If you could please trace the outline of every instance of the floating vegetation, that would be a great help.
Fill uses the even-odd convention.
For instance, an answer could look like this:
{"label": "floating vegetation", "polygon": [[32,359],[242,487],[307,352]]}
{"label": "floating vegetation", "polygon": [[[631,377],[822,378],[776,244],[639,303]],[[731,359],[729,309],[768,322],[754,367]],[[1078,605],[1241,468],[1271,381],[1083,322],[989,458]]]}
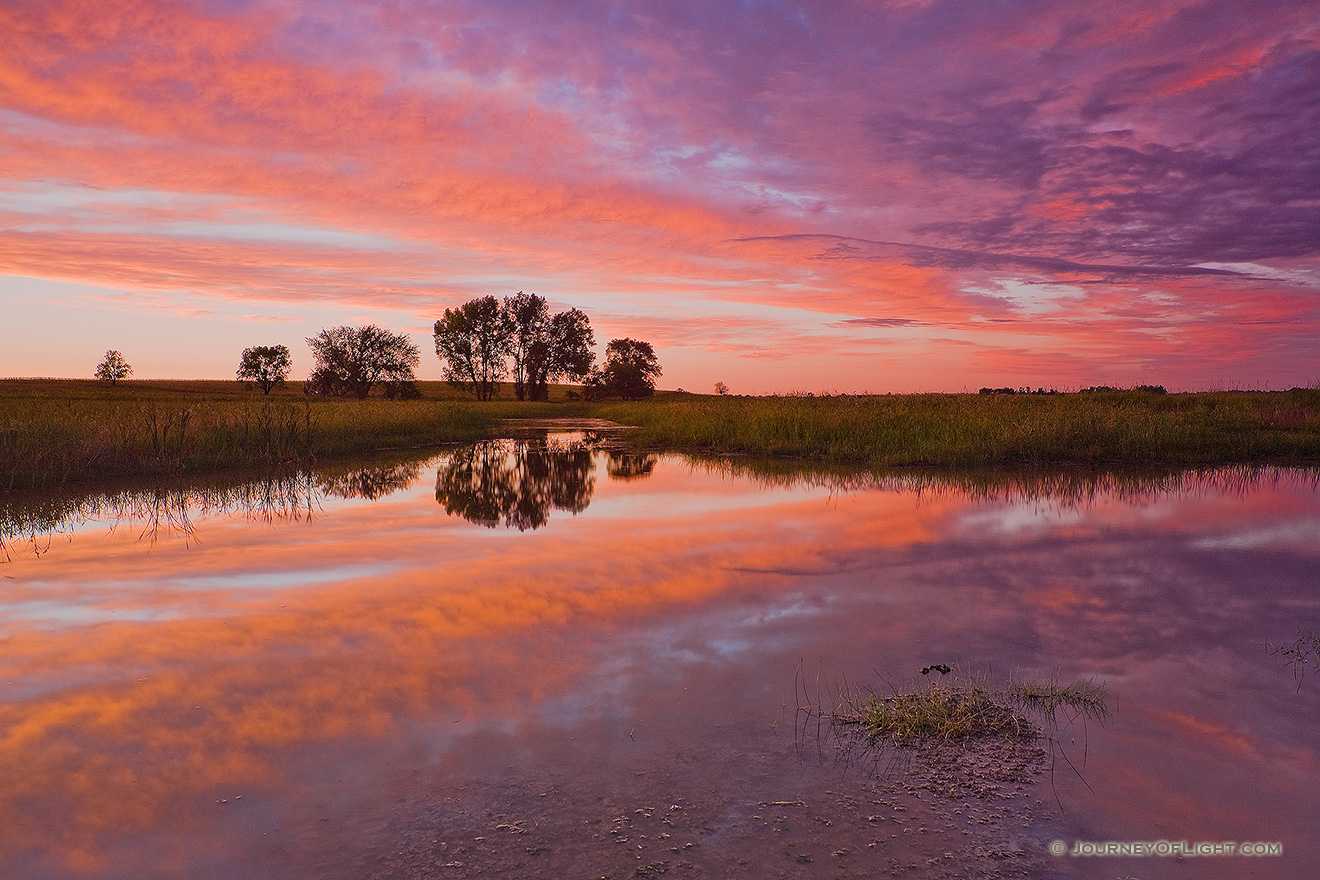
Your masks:
{"label": "floating vegetation", "polygon": [[1108,716],[1105,685],[1091,678],[1077,680],[1067,685],[1061,685],[1056,681],[1042,682],[1034,680],[1011,681],[1006,692],[1007,699],[1013,703],[1035,713],[1045,721],[1050,729],[1059,729],[1059,712],[1070,713],[1062,726],[1066,726],[1078,717],[1102,723]]}
{"label": "floating vegetation", "polygon": [[1267,648],[1271,654],[1283,657],[1292,668],[1299,692],[1306,674],[1313,664],[1320,662],[1320,635],[1313,631],[1302,630],[1299,626],[1295,640],[1292,644],[1271,646],[1267,644]]}

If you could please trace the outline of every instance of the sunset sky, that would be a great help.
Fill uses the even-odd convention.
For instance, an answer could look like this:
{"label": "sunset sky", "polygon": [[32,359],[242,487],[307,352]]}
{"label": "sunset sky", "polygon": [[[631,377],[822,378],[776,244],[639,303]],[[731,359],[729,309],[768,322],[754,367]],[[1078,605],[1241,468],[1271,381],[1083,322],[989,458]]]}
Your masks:
{"label": "sunset sky", "polygon": [[300,378],[312,365],[304,338],[329,325],[368,322],[411,334],[424,353],[419,378],[441,378],[430,329],[443,310],[477,296],[532,292],[591,315],[599,346],[619,335],[651,340],[665,369],[660,386],[707,392],[720,379],[737,392],[973,391],[983,385],[1164,384],[1172,390],[1287,387],[1320,382],[1320,8],[1314,0],[874,0],[606,2],[601,0],[0,0],[0,376],[89,376],[106,349],[120,349],[141,378],[232,377],[244,346],[286,343]]}

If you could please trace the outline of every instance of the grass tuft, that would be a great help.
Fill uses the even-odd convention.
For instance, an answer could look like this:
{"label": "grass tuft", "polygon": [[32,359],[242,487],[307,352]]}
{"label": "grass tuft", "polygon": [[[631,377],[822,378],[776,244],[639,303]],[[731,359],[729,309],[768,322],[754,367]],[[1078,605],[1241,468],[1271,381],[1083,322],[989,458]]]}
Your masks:
{"label": "grass tuft", "polygon": [[996,737],[1007,740],[1030,740],[1036,738],[1037,730],[1029,721],[993,700],[990,693],[977,684],[962,686],[932,682],[917,689],[894,693],[886,698],[872,693],[861,705],[835,714],[840,724],[860,724],[871,739],[884,738],[898,746],[915,744],[928,739],[960,740],[975,737]]}
{"label": "grass tuft", "polygon": [[[1092,679],[1078,680],[1068,685],[1030,680],[1011,681],[1006,691],[993,692],[983,678],[975,677],[966,681],[929,681],[904,689],[892,688],[888,697],[872,692],[861,698],[846,688],[835,695],[835,708],[828,714],[833,723],[845,726],[858,725],[870,740],[884,740],[896,746],[913,746],[929,740],[961,740],[988,737],[1017,742],[1033,741],[1041,734],[1040,726],[1025,716],[1023,711],[1037,717],[1050,732],[1081,718],[1103,722],[1108,716],[1105,685]],[[1066,716],[1063,726],[1058,722],[1061,711]]]}

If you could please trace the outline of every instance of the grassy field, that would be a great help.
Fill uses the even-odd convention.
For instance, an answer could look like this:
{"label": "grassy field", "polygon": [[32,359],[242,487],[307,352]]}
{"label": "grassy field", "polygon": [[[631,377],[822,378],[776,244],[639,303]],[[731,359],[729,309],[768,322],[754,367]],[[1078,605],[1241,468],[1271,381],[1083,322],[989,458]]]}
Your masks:
{"label": "grassy field", "polygon": [[126,381],[115,386],[88,380],[0,380],[0,491],[141,474],[198,472],[320,460],[387,449],[468,441],[499,434],[504,418],[598,417],[637,427],[625,436],[635,446],[760,456],[785,456],[846,466],[963,468],[1070,465],[1110,466],[1139,464],[1180,467],[1228,464],[1320,464],[1320,390],[1170,394],[1111,392],[1052,395],[924,395],[800,397],[720,397],[665,392],[648,401],[592,403],[568,400],[560,387],[548,403],[473,402],[443,383],[420,383],[423,400],[307,400],[295,386],[266,395],[231,381]]}
{"label": "grassy field", "polygon": [[503,418],[572,415],[584,407],[577,403],[480,403],[456,399],[446,384],[422,382],[427,399],[403,402],[372,398],[367,400],[308,400],[298,391],[287,389],[266,396],[228,381],[127,381],[115,385],[83,380],[4,380],[0,382],[0,490],[29,488],[144,474],[173,474],[323,460],[380,450],[476,440],[492,435]]}
{"label": "grassy field", "polygon": [[1320,389],[1302,389],[1286,392],[1212,392],[1192,394],[1113,392],[1042,395],[947,394],[763,398],[674,395],[645,402],[602,404],[594,414],[639,428],[631,441],[643,445],[738,454],[799,457],[878,468],[918,466],[961,467],[1079,464],[1103,466],[1140,464],[1196,466],[1238,463],[1320,464]]}

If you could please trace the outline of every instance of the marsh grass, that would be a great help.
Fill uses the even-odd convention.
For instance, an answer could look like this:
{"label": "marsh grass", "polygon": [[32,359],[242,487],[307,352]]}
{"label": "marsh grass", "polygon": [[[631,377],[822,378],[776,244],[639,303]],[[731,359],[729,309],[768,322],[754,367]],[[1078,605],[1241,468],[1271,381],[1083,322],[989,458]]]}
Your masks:
{"label": "marsh grass", "polygon": [[[1044,681],[1027,679],[1011,681],[1004,695],[1008,701],[1029,711],[1043,719],[1048,729],[1053,730],[1069,726],[1078,718],[1103,723],[1109,714],[1105,684],[1086,677],[1061,686],[1057,680]],[[1060,721],[1061,712],[1065,715],[1064,721]]]}
{"label": "marsh grass", "polygon": [[[995,689],[986,675],[929,678],[901,688],[890,683],[886,695],[845,682],[829,686],[829,698],[824,695],[825,686],[817,679],[814,703],[800,666],[795,680],[798,719],[795,737],[800,748],[809,738],[813,721],[818,745],[830,739],[837,748],[836,759],[845,765],[880,767],[882,758],[892,751],[921,758],[939,789],[958,790],[947,776],[961,768],[976,777],[984,771],[997,776],[1000,759],[1018,757],[1023,773],[1039,759],[1048,776],[1061,811],[1064,807],[1054,784],[1056,768],[1062,763],[1089,788],[1081,769],[1085,766],[1090,722],[1103,724],[1110,715],[1106,685],[1088,678],[1061,685],[1057,680],[1011,679],[1004,689]],[[972,779],[974,789],[983,790],[987,779]],[[1073,727],[1080,727],[1081,753],[1076,755],[1078,736]],[[940,665],[922,671],[949,669]]]}
{"label": "marsh grass", "polygon": [[0,490],[57,485],[134,474],[164,474],[306,462],[385,449],[474,441],[498,435],[504,418],[593,417],[636,427],[620,435],[633,447],[796,458],[840,468],[969,470],[991,468],[1012,471],[1085,466],[1096,470],[1132,466],[1169,469],[1233,464],[1314,465],[1320,462],[1320,389],[1296,389],[1289,392],[1170,394],[1127,392],[1045,395],[911,395],[753,398],[669,393],[634,403],[589,403],[568,400],[566,388],[553,389],[559,399],[546,403],[464,401],[446,383],[422,382],[423,400],[308,400],[290,386],[267,395],[230,381],[124,381],[115,386],[84,380],[0,380]]}
{"label": "marsh grass", "polygon": [[798,712],[827,720],[834,726],[859,729],[868,740],[896,746],[917,746],[927,741],[993,738],[1019,742],[1035,740],[1044,731],[1048,736],[1079,721],[1105,722],[1109,715],[1106,685],[1093,679],[1079,679],[1063,686],[1055,680],[1011,679],[1004,689],[993,688],[987,676],[955,676],[951,679],[941,675],[906,686],[889,685],[886,693],[860,689],[846,681],[831,688],[828,708],[819,697],[814,703],[806,697],[806,688],[798,681]]}
{"label": "marsh grass", "polygon": [[884,739],[897,746],[913,745],[929,739],[959,740],[974,737],[993,737],[1017,741],[1035,739],[1038,733],[1034,725],[1007,706],[996,702],[985,688],[976,683],[952,686],[933,681],[918,688],[895,692],[887,697],[872,693],[859,705],[842,707],[835,713],[834,720],[841,725],[858,724],[871,739]]}
{"label": "marsh grass", "polygon": [[376,451],[474,441],[493,435],[502,418],[574,414],[574,404],[497,402],[481,404],[457,400],[388,401],[383,399],[323,401],[285,395],[236,392],[237,383],[129,383],[115,394],[93,383],[36,382],[20,395],[25,383],[0,382],[0,491],[54,486],[137,475],[165,475],[307,463]]}
{"label": "marsh grass", "polygon": [[1299,627],[1294,642],[1286,645],[1265,645],[1270,654],[1282,657],[1292,668],[1299,693],[1308,670],[1313,669],[1315,664],[1320,661],[1320,635],[1314,630],[1305,630]]}
{"label": "marsh grass", "polygon": [[735,454],[799,457],[878,468],[921,466],[951,467],[1156,464],[1190,466],[1253,462],[1288,464],[1320,462],[1320,389],[1297,389],[1287,392],[1216,392],[1160,395],[1140,392],[1033,395],[920,394],[907,395],[751,398],[667,394],[650,401],[601,405],[598,415],[638,428],[632,441],[644,445]]}

